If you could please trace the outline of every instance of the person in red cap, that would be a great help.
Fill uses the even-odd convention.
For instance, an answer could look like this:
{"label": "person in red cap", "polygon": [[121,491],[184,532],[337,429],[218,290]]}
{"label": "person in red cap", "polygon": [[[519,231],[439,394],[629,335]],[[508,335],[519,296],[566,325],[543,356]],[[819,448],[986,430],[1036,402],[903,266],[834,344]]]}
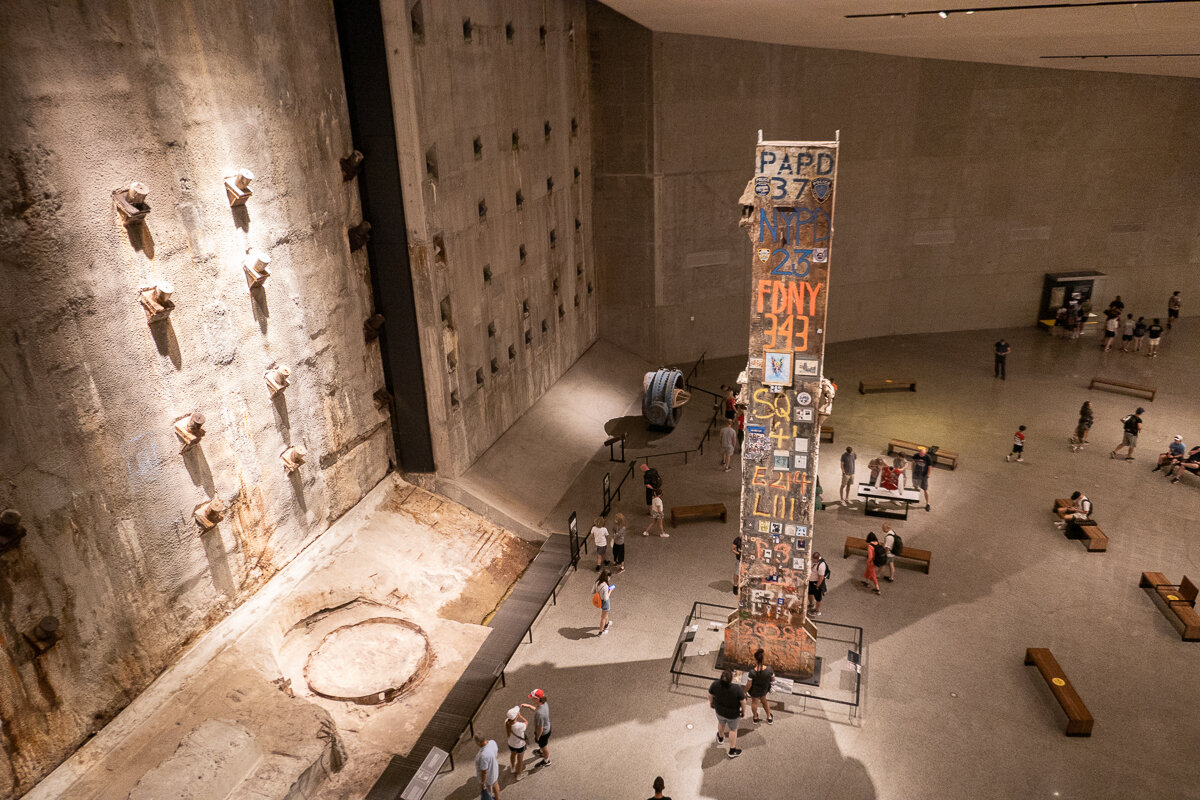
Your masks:
{"label": "person in red cap", "polygon": [[527,695],[536,702],[536,706],[522,702],[522,706],[534,712],[535,740],[539,747],[533,751],[543,759],[536,767],[547,767],[551,766],[550,754],[548,748],[548,743],[551,734],[550,711],[545,692],[540,689],[536,689]]}

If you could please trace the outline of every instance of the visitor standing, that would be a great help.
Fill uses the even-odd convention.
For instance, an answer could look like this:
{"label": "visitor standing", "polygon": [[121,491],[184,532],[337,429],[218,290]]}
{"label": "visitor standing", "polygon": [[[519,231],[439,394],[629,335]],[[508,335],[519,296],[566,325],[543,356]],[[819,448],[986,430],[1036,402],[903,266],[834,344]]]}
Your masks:
{"label": "visitor standing", "polygon": [[605,525],[605,519],[602,515],[594,519],[594,524],[589,533],[593,538],[596,551],[597,560],[596,571],[600,571],[603,566],[609,565],[608,554],[608,537],[609,533]]}
{"label": "visitor standing", "polygon": [[841,474],[841,481],[840,496],[841,502],[845,505],[851,505],[850,494],[853,488],[856,466],[856,456],[853,451],[852,447],[848,446],[840,458]]}
{"label": "visitor standing", "polygon": [[771,689],[774,678],[774,674],[772,668],[764,663],[765,651],[759,647],[754,654],[756,666],[747,673],[746,691],[750,698],[752,714],[752,721],[757,724],[760,720],[758,713],[759,706],[763,708],[768,726],[773,724],[773,717],[767,696]]}
{"label": "visitor standing", "polygon": [[602,570],[593,588],[593,602],[598,596],[599,602],[599,607],[601,611],[599,636],[605,635],[612,623],[610,618],[611,602],[611,593],[616,587],[609,583],[611,576],[607,570]]}
{"label": "visitor standing", "polygon": [[709,687],[710,707],[714,709],[717,720],[717,744],[723,744],[727,733],[729,737],[728,758],[737,758],[742,751],[736,747],[739,721],[744,714],[745,698],[745,690],[741,685],[733,683],[731,670],[725,669],[718,680],[713,682]]}
{"label": "visitor standing", "polygon": [[539,747],[533,751],[544,760],[537,766],[544,767],[551,766],[550,754],[548,748],[551,732],[550,710],[546,693],[541,689],[536,689],[527,696],[536,701],[536,706],[522,702],[522,706],[534,712],[535,740]]}
{"label": "visitor standing", "polygon": [[808,585],[809,604],[808,611],[811,616],[817,617],[821,616],[821,603],[828,586],[827,582],[830,574],[828,565],[819,552],[814,551],[812,557],[813,568]]}
{"label": "visitor standing", "polygon": [[1123,446],[1128,448],[1126,460],[1134,460],[1133,454],[1137,443],[1137,439],[1140,432],[1143,420],[1140,416],[1145,410],[1139,406],[1134,413],[1122,418],[1123,430],[1123,438],[1121,443],[1110,453],[1110,457],[1115,459]]}
{"label": "visitor standing", "polygon": [[732,551],[735,558],[735,570],[732,590],[734,594],[738,594],[740,581],[740,563],[742,552],[742,538],[739,536],[734,538],[732,545]]}
{"label": "visitor standing", "polygon": [[1179,291],[1175,291],[1168,300],[1167,319],[1167,330],[1171,329],[1174,321],[1178,320],[1181,307],[1181,299]]}
{"label": "visitor standing", "polygon": [[508,710],[506,723],[507,743],[510,753],[510,770],[514,776],[514,780],[519,781],[523,778],[524,754],[527,746],[526,737],[528,722],[521,714],[521,708],[519,704]]}
{"label": "visitor standing", "polygon": [[647,529],[643,532],[643,536],[648,536],[651,531],[656,525],[659,531],[658,535],[664,539],[670,536],[665,531],[663,526],[664,508],[661,491],[656,490],[653,494],[650,512],[651,522]]}
{"label": "visitor standing", "polygon": [[732,458],[737,448],[737,433],[734,427],[735,419],[729,418],[720,432],[720,441],[722,457],[722,466],[725,471],[730,471]]}
{"label": "visitor standing", "polygon": [[1131,314],[1128,314],[1124,322],[1122,338],[1122,352],[1129,352],[1133,339],[1133,332],[1136,324]]}
{"label": "visitor standing", "polygon": [[1157,357],[1161,337],[1164,331],[1164,329],[1160,322],[1159,318],[1154,318],[1152,324],[1148,327],[1147,331],[1149,342],[1148,357]]}
{"label": "visitor standing", "polygon": [[613,521],[613,528],[611,532],[611,538],[612,560],[619,573],[625,571],[625,536],[627,532],[627,523],[623,513],[618,512]]}
{"label": "visitor standing", "polygon": [[1134,337],[1134,352],[1140,352],[1147,331],[1147,327],[1144,321],[1144,317],[1138,317],[1133,333]]}
{"label": "visitor standing", "polygon": [[994,366],[995,378],[1006,379],[1006,361],[1007,357],[1011,351],[1011,347],[1005,339],[1002,338],[994,344]]}
{"label": "visitor standing", "polygon": [[1023,462],[1023,452],[1026,439],[1025,431],[1026,425],[1020,425],[1013,438],[1012,451],[1006,457],[1006,462],[1008,462],[1015,456],[1017,462]]}
{"label": "visitor standing", "polygon": [[479,748],[475,760],[475,769],[481,785],[481,800],[500,800],[499,783],[498,746],[494,740],[489,740],[477,732],[473,738]]}
{"label": "visitor standing", "polygon": [[887,562],[888,574],[883,577],[889,582],[894,582],[895,578],[895,565],[896,545],[899,538],[888,522],[884,522],[881,527],[883,538],[882,542],[883,547],[887,554]]}
{"label": "visitor standing", "polygon": [[933,458],[926,447],[921,446],[912,458],[912,484],[913,488],[921,490],[925,501],[925,509],[928,513],[931,510],[928,483],[929,472],[933,464]]}
{"label": "visitor standing", "polygon": [[883,551],[877,536],[874,532],[870,532],[867,537],[867,550],[866,567],[862,583],[864,587],[872,588],[875,594],[881,594],[878,579],[877,567],[886,564],[886,555]]}
{"label": "visitor standing", "polygon": [[1121,324],[1119,314],[1107,318],[1105,324],[1103,351],[1106,352],[1110,351]]}
{"label": "visitor standing", "polygon": [[1094,413],[1090,401],[1085,401],[1082,405],[1079,412],[1079,417],[1074,434],[1070,440],[1073,452],[1077,452],[1084,446],[1088,444],[1087,438],[1088,432],[1092,426],[1094,421]]}
{"label": "visitor standing", "polygon": [[654,491],[662,489],[662,479],[658,471],[654,468],[650,467],[648,463],[644,463],[639,466],[643,474],[643,481],[646,491],[646,505],[651,506],[654,495]]}
{"label": "visitor standing", "polygon": [[671,798],[664,795],[665,787],[665,781],[660,775],[653,780],[652,788],[655,794],[648,800],[671,800]]}

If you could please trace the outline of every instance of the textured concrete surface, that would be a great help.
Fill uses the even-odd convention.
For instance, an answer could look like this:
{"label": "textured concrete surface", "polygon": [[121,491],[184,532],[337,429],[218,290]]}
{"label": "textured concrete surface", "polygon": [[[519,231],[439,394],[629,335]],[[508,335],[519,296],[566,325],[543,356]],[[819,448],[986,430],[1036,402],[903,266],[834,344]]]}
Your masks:
{"label": "textured concrete surface", "polygon": [[225,720],[210,719],[203,722],[185,736],[173,755],[145,774],[129,794],[129,800],[163,800],[169,798],[180,800],[225,800],[259,764],[264,754],[251,733],[241,726]]}
{"label": "textured concrete surface", "polygon": [[[229,720],[245,729],[264,752],[264,761],[235,789],[235,797],[322,800],[363,796],[393,754],[406,752],[490,631],[482,625],[537,550],[481,516],[391,476],[249,601],[196,643],[182,661],[163,674],[132,706],[31,792],[30,800],[71,797],[105,800],[123,798],[144,775],[170,760],[185,737],[207,720]],[[418,625],[429,642],[431,659],[417,669],[417,681],[393,701],[367,706],[316,696],[306,685],[305,668],[333,631],[380,617]],[[375,655],[341,643],[328,655],[348,665],[371,662]],[[203,764],[188,744],[179,757]],[[159,786],[157,775],[147,784]],[[373,648],[370,640],[356,644]]]}
{"label": "textured concrete surface", "polygon": [[1190,141],[1200,121],[1200,80],[1077,72],[883,56],[651,32],[595,2],[588,5],[595,138],[596,236],[602,336],[652,360],[681,361],[706,348],[713,355],[735,355],[748,324],[746,243],[738,228],[737,200],[751,175],[758,129],[769,139],[830,139],[841,130],[835,267],[831,285],[829,334],[833,342],[881,335],[1025,325],[1035,320],[1044,272],[1094,269],[1109,275],[1106,290],[1162,315],[1172,290],[1187,290],[1200,257],[1200,214],[1187,188],[1200,181],[1200,151]]}
{"label": "textured concrete surface", "polygon": [[[1200,572],[1200,549],[1192,533],[1200,523],[1194,478],[1173,485],[1151,470],[1153,457],[1175,433],[1200,443],[1194,400],[1200,363],[1200,326],[1187,319],[1164,343],[1160,358],[1101,352],[1094,336],[1073,344],[1027,328],[873,339],[827,346],[827,373],[842,386],[829,423],[837,429],[833,455],[851,445],[859,455],[859,470],[894,437],[937,443],[961,453],[958,470],[936,468],[931,475],[932,511],[914,510],[908,521],[893,523],[907,544],[934,552],[930,575],[902,566],[880,597],[860,587],[863,558],[840,558],[843,538],[879,530],[879,519],[864,516],[861,504],[818,512],[816,548],[828,558],[834,575],[820,620],[863,626],[866,640],[863,701],[857,720],[838,707],[819,703],[776,710],[774,725],[741,723],[742,758],[730,761],[714,741],[714,723],[702,681],[671,686],[669,665],[682,624],[694,600],[732,605],[730,544],[736,523],[698,522],[678,527],[669,539],[629,537],[626,571],[615,578],[612,630],[598,639],[598,613],[589,600],[595,573],[586,567],[573,574],[507,669],[508,689],[499,688],[482,709],[475,728],[500,741],[505,710],[534,688],[544,688],[551,699],[553,765],[514,784],[505,765],[501,778],[504,798],[647,797],[654,775],[665,776],[668,795],[679,798],[791,797],[797,793],[836,800],[1051,797],[1097,800],[1194,795],[1200,772],[1192,753],[1197,738],[1187,711],[1200,703],[1200,661],[1137,581],[1142,570],[1163,568],[1173,580]],[[715,449],[699,460],[661,460],[667,505],[720,501],[736,508],[739,478],[721,470]],[[1029,646],[1050,647],[1097,720],[1090,740],[1064,737],[1066,719],[1036,671],[1021,664]],[[1077,488],[1089,494],[1111,542],[1107,553],[1088,553],[1053,527],[1052,499]],[[462,800],[479,796],[470,766],[475,746],[465,741],[455,753],[458,770],[439,778],[428,797]],[[600,508],[598,473],[609,467],[601,449],[560,504],[587,517]],[[1120,418],[1140,404],[1148,409],[1136,462],[1110,461],[1106,451],[1119,441]],[[1158,387],[1156,401],[1086,389],[1095,373]],[[1097,411],[1091,447],[1074,455],[1066,443],[1083,399]],[[917,379],[917,393],[857,395],[858,379],[893,376]],[[1012,345],[1007,382],[992,378],[991,344],[1003,334]],[[705,366],[698,384],[714,388],[739,370],[739,358]],[[1029,426],[1025,463],[1004,462],[1018,424]],[[825,497],[837,499],[837,458],[820,461]],[[636,528],[646,520],[640,494],[618,504]],[[520,486],[526,464],[511,464],[511,481]]]}
{"label": "textured concrete surface", "polygon": [[[418,3],[384,0],[382,7],[389,50],[389,76],[397,122],[401,171],[435,459],[439,473],[456,478],[538,399],[597,338],[597,296],[591,241],[591,147],[586,24],[583,0],[549,3],[522,0],[486,3],[462,1]],[[410,10],[419,5],[421,36],[414,33]]]}
{"label": "textured concrete surface", "polygon": [[[194,638],[238,605],[381,479],[388,466],[388,423],[370,397],[383,383],[376,346],[363,344],[362,321],[372,313],[364,254],[349,254],[345,228],[357,222],[357,185],[343,182],[338,162],[351,148],[332,13],[328,4],[291,3],[236,7],[198,0],[176,3],[6,3],[0,11],[0,103],[3,107],[0,226],[0,326],[7,334],[0,356],[0,506],[21,509],[30,535],[3,558],[6,580],[0,594],[1,797],[23,792],[136,696]],[[133,179],[148,184],[150,213],[141,229],[123,229],[110,194]],[[138,287],[159,279],[174,284],[176,306],[167,323],[152,331],[137,300]],[[60,618],[63,638],[50,652],[35,658],[20,633],[48,613]],[[207,437],[182,456],[172,422],[195,409],[207,414]],[[252,295],[240,264],[249,246],[271,255],[271,278]],[[253,196],[243,208],[231,210],[222,179],[241,167],[254,171]],[[224,522],[201,536],[192,509],[217,494],[231,505]],[[290,366],[292,386],[272,402],[262,375],[273,361]],[[294,443],[308,448],[308,463],[289,478],[279,454]]]}

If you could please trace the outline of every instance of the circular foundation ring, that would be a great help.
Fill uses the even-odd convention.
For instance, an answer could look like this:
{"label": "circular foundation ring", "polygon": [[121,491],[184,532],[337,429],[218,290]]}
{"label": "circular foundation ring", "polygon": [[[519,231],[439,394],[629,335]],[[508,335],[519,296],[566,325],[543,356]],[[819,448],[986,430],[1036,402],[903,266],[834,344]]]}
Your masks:
{"label": "circular foundation ring", "polygon": [[396,617],[375,617],[340,627],[330,632],[310,654],[304,669],[305,680],[313,692],[325,698],[364,705],[373,705],[389,702],[412,690],[424,679],[434,661],[425,632],[414,623]]}

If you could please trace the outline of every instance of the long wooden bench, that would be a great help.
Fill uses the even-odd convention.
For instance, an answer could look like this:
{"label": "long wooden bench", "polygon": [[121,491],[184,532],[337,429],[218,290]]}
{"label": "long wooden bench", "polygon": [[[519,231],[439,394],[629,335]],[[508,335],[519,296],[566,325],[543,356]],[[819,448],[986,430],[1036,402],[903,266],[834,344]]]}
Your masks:
{"label": "long wooden bench", "polygon": [[916,381],[885,379],[881,380],[860,381],[859,388],[859,394],[865,394],[869,392],[894,391],[916,391]]}
{"label": "long wooden bench", "polygon": [[690,506],[679,506],[671,508],[671,524],[674,529],[681,522],[718,518],[725,523],[727,519],[727,513],[726,506],[722,503],[715,503]]}
{"label": "long wooden bench", "polygon": [[[898,439],[892,439],[888,441],[887,455],[893,455],[898,452],[915,455],[921,447],[925,447],[927,451],[931,451],[929,446]],[[938,448],[938,450],[932,452],[934,464],[945,464],[952,470],[956,469],[959,453]]]}
{"label": "long wooden bench", "polygon": [[[913,547],[905,543],[902,553],[895,555],[895,559],[907,559],[923,565],[923,571],[928,575],[930,570],[931,552]],[[867,552],[867,543],[865,539],[853,537],[847,537],[845,541],[843,558],[847,558],[853,553],[860,553],[865,556]]]}
{"label": "long wooden bench", "polygon": [[1028,648],[1025,653],[1024,665],[1035,665],[1050,688],[1055,698],[1068,716],[1066,736],[1091,736],[1094,719],[1048,648]]}
{"label": "long wooden bench", "polygon": [[1099,377],[1093,377],[1089,385],[1089,390],[1093,389],[1100,385],[1101,388],[1110,387],[1148,394],[1152,403],[1156,394],[1156,389],[1132,383]]}
{"label": "long wooden bench", "polygon": [[834,443],[835,432],[835,428],[832,426],[822,426],[820,429],[820,440],[824,442]]}
{"label": "long wooden bench", "polygon": [[1145,588],[1151,588],[1162,601],[1165,608],[1170,610],[1182,625],[1182,641],[1200,641],[1200,617],[1195,608],[1198,591],[1196,587],[1185,575],[1179,584],[1170,584],[1162,573],[1154,572],[1142,572],[1138,586]]}

